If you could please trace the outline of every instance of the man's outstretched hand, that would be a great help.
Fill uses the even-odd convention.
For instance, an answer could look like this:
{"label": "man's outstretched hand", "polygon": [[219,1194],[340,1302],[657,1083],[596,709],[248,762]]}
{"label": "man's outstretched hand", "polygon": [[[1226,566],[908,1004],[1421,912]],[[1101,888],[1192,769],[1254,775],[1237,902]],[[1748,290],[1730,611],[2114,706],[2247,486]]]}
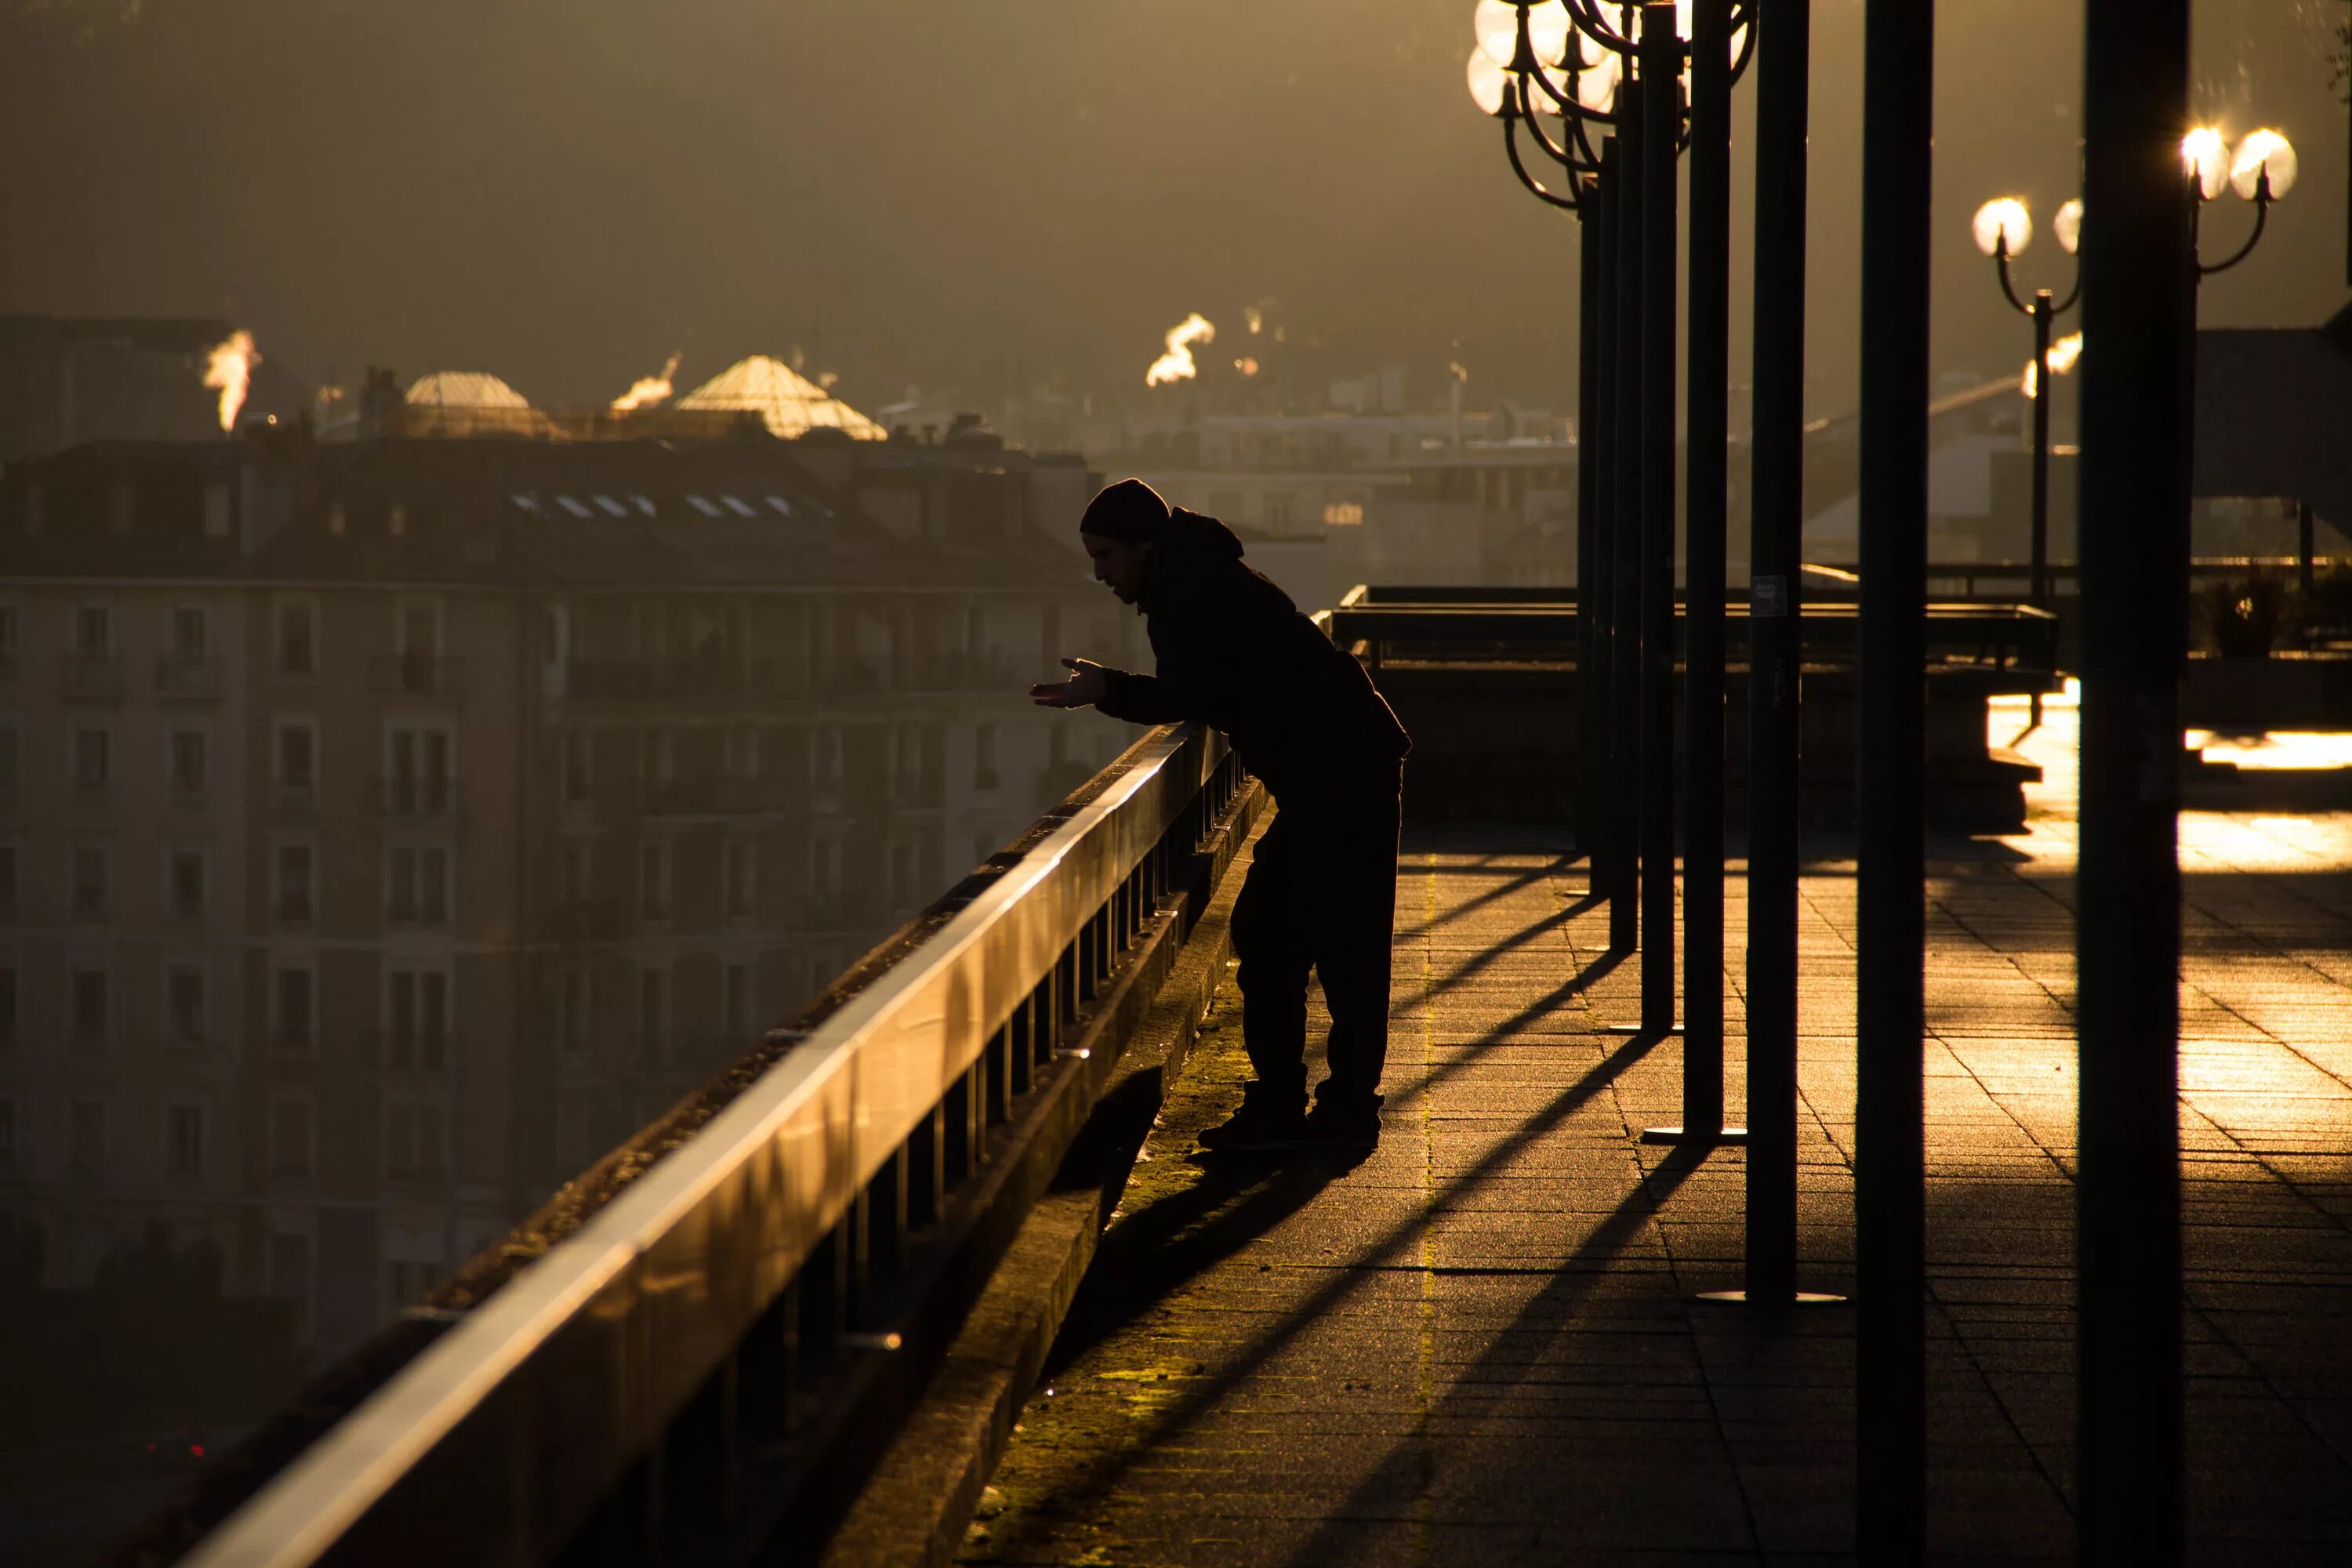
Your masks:
{"label": "man's outstretched hand", "polygon": [[1107,668],[1091,661],[1076,658],[1064,658],[1060,662],[1073,673],[1070,679],[1063,682],[1034,684],[1029,692],[1036,705],[1056,708],[1080,708],[1097,704],[1108,693]]}

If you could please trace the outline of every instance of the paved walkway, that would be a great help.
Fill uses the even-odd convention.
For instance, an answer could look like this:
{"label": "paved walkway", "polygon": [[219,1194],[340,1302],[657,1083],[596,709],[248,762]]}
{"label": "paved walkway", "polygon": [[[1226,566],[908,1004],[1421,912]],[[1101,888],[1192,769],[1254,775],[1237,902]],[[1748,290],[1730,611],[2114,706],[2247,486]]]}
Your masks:
{"label": "paved walkway", "polygon": [[[1436,839],[1402,857],[1387,1134],[1355,1170],[1272,1168],[1197,1157],[1192,1134],[1229,1111],[1244,1075],[1236,1017],[1223,1010],[1152,1142],[965,1549],[969,1562],[1074,1564],[1776,1563],[1852,1560],[1853,1312],[1826,1307],[1766,1324],[1691,1296],[1739,1283],[1741,1157],[1640,1147],[1638,1129],[1678,1119],[1677,1050],[1601,1033],[1635,1016],[1636,962],[1606,967],[1606,910],[1585,900],[1582,868],[1551,852]],[[2273,1564],[2352,1563],[2352,817],[2201,814],[2183,821],[2188,910],[2182,1062],[2194,1561]],[[1937,846],[1929,915],[1927,1073],[1932,1540],[1942,1562],[2071,1561],[2072,1369],[2071,715],[2059,712],[2032,743],[2053,773],[2022,836]],[[1805,879],[1801,1212],[1808,1287],[1844,1291],[1851,1285],[1853,867],[1824,859]],[[1739,882],[1733,878],[1728,1014],[1738,1030]],[[1729,1092],[1743,1092],[1735,1038]]]}

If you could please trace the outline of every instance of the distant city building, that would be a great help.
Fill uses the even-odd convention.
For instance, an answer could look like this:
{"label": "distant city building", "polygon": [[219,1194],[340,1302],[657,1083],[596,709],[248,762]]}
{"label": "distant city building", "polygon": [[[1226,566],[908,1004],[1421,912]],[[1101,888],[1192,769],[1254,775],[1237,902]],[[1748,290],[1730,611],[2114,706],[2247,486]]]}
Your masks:
{"label": "distant city building", "polygon": [[[0,464],[54,453],[81,443],[104,440],[223,440],[219,393],[205,384],[210,353],[233,337],[234,324],[209,319],[123,319],[0,315]],[[239,416],[290,422],[306,412],[310,395],[263,353],[254,366]]]}
{"label": "distant city building", "polygon": [[1544,410],[1503,409],[1423,414],[1217,415],[1088,427],[1088,457],[1098,468],[1138,473],[1175,503],[1220,518],[1255,542],[1262,566],[1304,603],[1324,604],[1353,584],[1567,584],[1573,581],[1576,448],[1569,425]]}
{"label": "distant city building", "polygon": [[1124,744],[1118,726],[1033,707],[1024,691],[1068,652],[1129,664],[1144,658],[1137,618],[1089,581],[1069,531],[1094,482],[1079,459],[1018,454],[970,423],[937,445],[743,435],[718,441],[312,439],[291,426],[230,440],[96,443],[8,467],[0,481],[0,1207],[41,1226],[50,1285],[80,1285],[153,1221],[220,1247],[231,1289],[293,1299],[319,1343],[342,1345],[377,1324],[773,1025]]}

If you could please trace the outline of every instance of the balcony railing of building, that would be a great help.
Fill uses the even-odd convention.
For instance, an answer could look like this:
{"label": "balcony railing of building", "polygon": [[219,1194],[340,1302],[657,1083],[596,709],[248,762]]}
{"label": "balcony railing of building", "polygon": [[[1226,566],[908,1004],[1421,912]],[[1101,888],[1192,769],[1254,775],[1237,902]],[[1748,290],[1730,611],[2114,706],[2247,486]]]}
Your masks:
{"label": "balcony railing of building", "polygon": [[215,700],[221,694],[221,673],[219,661],[209,655],[175,653],[158,656],[154,665],[154,691],[159,698],[178,700]]}
{"label": "balcony railing of building", "polygon": [[462,817],[464,802],[460,785],[453,777],[435,774],[393,774],[370,777],[365,798],[374,816],[383,819],[423,822],[451,822]]}
{"label": "balcony railing of building", "polygon": [[459,658],[413,651],[399,654],[373,656],[369,662],[370,689],[379,696],[448,699],[463,697],[467,661]]}
{"label": "balcony railing of building", "polygon": [[58,657],[60,695],[68,700],[119,700],[124,696],[125,683],[123,662],[119,655],[68,652]]}
{"label": "balcony railing of building", "polygon": [[648,810],[657,816],[742,816],[782,812],[797,805],[793,789],[779,780],[718,775],[658,781],[648,786]]}
{"label": "balcony railing of building", "polygon": [[212,1471],[199,1494],[157,1521],[132,1555],[203,1565],[410,1562],[457,1556],[525,1564],[598,1556],[623,1540],[644,1561],[751,1556],[836,1518],[1108,1087],[1124,1047],[1168,1005],[1165,984],[1264,800],[1217,736],[1174,725],[1153,731],[850,971],[800,1016],[580,1178],[407,1319],[340,1366]]}

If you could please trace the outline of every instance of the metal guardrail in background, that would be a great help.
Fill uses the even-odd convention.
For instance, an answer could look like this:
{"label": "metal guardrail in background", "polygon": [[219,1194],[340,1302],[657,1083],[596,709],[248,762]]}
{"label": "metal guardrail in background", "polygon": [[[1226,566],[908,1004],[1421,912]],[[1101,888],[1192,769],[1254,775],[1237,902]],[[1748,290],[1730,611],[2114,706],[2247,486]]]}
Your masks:
{"label": "metal guardrail in background", "polygon": [[[1330,632],[1342,646],[1359,647],[1370,668],[1423,652],[1455,660],[1481,648],[1509,658],[1573,658],[1577,609],[1571,591],[1551,590],[1549,603],[1524,598],[1497,602],[1452,597],[1414,602],[1350,598],[1331,613]],[[1927,605],[1927,643],[1931,658],[2044,675],[2055,668],[2060,624],[2053,613],[2024,605],[1941,603]],[[1801,655],[1809,660],[1849,660],[1857,643],[1857,606],[1850,600],[1805,603],[1801,607]],[[1726,616],[1735,628],[1745,627],[1748,606],[1735,604]],[[1734,629],[1730,640],[1737,658],[1745,642],[1744,630]],[[1684,626],[1678,609],[1675,625],[1678,642]]]}
{"label": "metal guardrail in background", "polygon": [[[1155,730],[929,914],[877,951],[865,985],[770,1044],[787,1047],[693,1133],[457,1320],[258,1489],[183,1559],[198,1568],[291,1568],[326,1563],[536,1563],[588,1557],[650,1561],[674,1554],[665,1522],[688,1508],[663,1489],[739,1499],[764,1483],[747,1458],[783,1443],[790,1412],[812,1399],[811,1370],[886,1352],[862,1341],[866,1301],[909,1239],[987,1180],[990,1133],[1026,1090],[1085,1078],[1076,1042],[1132,977],[1120,954],[1147,948],[1166,900],[1198,867],[1201,847],[1248,802],[1246,780],[1221,737],[1188,726]],[[688,1462],[662,1462],[687,1421],[704,1417]]]}

